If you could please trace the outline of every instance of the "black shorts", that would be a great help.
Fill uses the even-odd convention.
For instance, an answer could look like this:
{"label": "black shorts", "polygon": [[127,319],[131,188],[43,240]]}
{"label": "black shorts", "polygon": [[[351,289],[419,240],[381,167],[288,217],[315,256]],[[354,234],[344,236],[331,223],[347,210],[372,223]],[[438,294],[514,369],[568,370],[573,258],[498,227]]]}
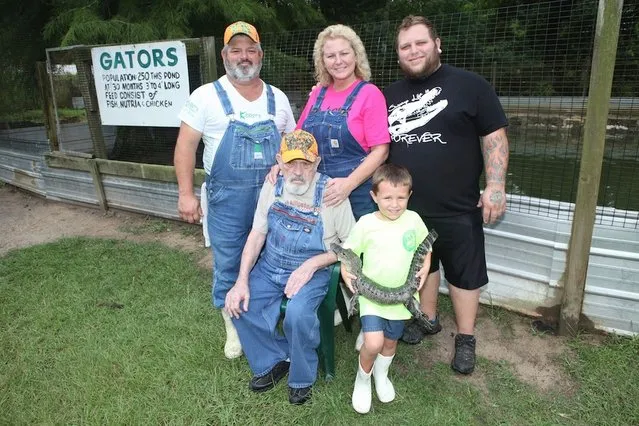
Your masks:
{"label": "black shorts", "polygon": [[479,288],[488,283],[487,269],[486,264],[482,213],[480,208],[474,212],[452,217],[422,217],[429,230],[435,229],[439,235],[433,246],[433,251],[430,272],[435,272],[439,270],[440,260],[443,267],[446,280],[449,284],[461,289],[472,290]]}

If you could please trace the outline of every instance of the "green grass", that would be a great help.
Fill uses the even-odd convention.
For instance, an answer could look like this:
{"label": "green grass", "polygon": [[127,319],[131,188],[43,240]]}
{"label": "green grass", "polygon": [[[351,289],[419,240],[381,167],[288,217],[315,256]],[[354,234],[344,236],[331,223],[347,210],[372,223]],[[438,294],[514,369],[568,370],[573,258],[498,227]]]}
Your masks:
{"label": "green grass", "polygon": [[180,234],[185,237],[198,237],[202,236],[203,239],[203,234],[202,225],[197,224],[181,223]]}
{"label": "green grass", "polygon": [[118,227],[119,231],[135,235],[169,233],[167,232],[176,231],[183,237],[202,237],[202,226],[198,224],[191,224],[184,222],[180,222],[172,220],[156,218],[147,215],[143,223],[128,223]]}
{"label": "green grass", "polygon": [[481,308],[483,312],[485,312],[487,317],[496,325],[499,327],[503,334],[508,335],[513,333],[513,317],[512,313],[505,309],[495,305],[494,305],[490,299],[489,303]]}
{"label": "green grass", "polygon": [[32,122],[38,124],[44,124],[44,112],[40,109],[33,110],[19,111],[4,114],[0,115],[0,122],[12,122],[27,121]]}
{"label": "green grass", "polygon": [[384,406],[374,399],[372,412],[364,417],[354,412],[349,404],[357,358],[352,348],[356,335],[337,327],[337,379],[327,383],[322,378],[317,382],[312,403],[299,407],[289,405],[285,383],[264,394],[253,394],[246,387],[251,374],[244,358],[228,361],[223,356],[223,326],[220,316],[210,306],[210,273],[198,268],[192,255],[157,244],[139,244],[122,241],[74,238],[11,252],[0,259],[0,424],[126,424],[143,425],[172,424],[253,425],[326,424],[330,425],[409,424],[465,425],[528,424],[534,425],[639,424],[639,374],[636,367],[639,351],[639,339],[612,337],[596,347],[580,337],[572,341],[564,365],[574,384],[573,392],[542,392],[518,379],[509,364],[479,358],[478,371],[485,385],[454,375],[447,364],[439,363],[426,369],[421,360],[430,345],[400,346],[391,374],[397,390],[397,400]]}
{"label": "green grass", "polygon": [[58,117],[61,123],[82,122],[87,121],[86,114],[86,110],[82,109],[62,108],[58,108]]}
{"label": "green grass", "polygon": [[604,418],[608,424],[639,424],[639,374],[637,370],[639,363],[639,337],[632,339],[615,336],[609,336],[601,346],[590,346],[579,340],[573,342],[572,347],[580,356],[567,365],[569,372],[580,382],[580,388],[576,399],[579,409],[575,411],[575,418],[580,421],[588,422],[592,419]]}
{"label": "green grass", "polygon": [[126,224],[119,227],[119,231],[129,233],[134,235],[151,234],[157,234],[161,233],[170,232],[172,225],[170,221],[162,219],[147,217],[144,223],[132,225],[133,224]]}
{"label": "green grass", "polygon": [[[18,111],[0,115],[0,122],[16,122],[27,121],[36,124],[44,125],[44,112],[40,109],[33,109],[35,110]],[[58,108],[58,118],[61,123],[70,123],[86,121],[86,113],[84,109]]]}

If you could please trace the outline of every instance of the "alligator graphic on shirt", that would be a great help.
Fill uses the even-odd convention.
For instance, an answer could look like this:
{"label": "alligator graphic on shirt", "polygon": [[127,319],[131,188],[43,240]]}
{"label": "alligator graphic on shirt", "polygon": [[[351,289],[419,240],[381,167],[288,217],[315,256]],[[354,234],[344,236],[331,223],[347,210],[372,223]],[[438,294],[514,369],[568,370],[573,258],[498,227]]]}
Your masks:
{"label": "alligator graphic on shirt", "polygon": [[448,105],[448,100],[444,99],[434,103],[435,98],[441,93],[441,87],[437,87],[428,90],[418,99],[410,101],[404,101],[393,108],[388,117],[389,129],[391,136],[407,133],[414,129],[425,125]]}

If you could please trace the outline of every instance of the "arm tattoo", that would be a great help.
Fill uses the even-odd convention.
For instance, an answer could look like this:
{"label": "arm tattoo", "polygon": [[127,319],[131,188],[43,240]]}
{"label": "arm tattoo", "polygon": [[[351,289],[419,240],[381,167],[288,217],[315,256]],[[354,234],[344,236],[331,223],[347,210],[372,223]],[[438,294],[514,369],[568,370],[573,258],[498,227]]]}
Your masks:
{"label": "arm tattoo", "polygon": [[495,183],[503,185],[505,182],[509,156],[508,147],[508,141],[504,130],[501,129],[482,138],[482,152],[484,160],[485,173],[486,177],[486,183]]}

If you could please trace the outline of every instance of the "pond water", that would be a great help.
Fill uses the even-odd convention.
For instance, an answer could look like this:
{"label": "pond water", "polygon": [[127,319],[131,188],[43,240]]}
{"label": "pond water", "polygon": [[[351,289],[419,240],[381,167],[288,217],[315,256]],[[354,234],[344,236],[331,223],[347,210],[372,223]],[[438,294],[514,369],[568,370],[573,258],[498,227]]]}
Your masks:
{"label": "pond water", "polygon": [[[568,131],[537,129],[509,128],[510,157],[506,190],[510,193],[560,201],[574,202],[576,197],[582,145],[581,137]],[[639,132],[625,132],[607,134],[599,192],[598,205],[625,210],[639,211]]]}

